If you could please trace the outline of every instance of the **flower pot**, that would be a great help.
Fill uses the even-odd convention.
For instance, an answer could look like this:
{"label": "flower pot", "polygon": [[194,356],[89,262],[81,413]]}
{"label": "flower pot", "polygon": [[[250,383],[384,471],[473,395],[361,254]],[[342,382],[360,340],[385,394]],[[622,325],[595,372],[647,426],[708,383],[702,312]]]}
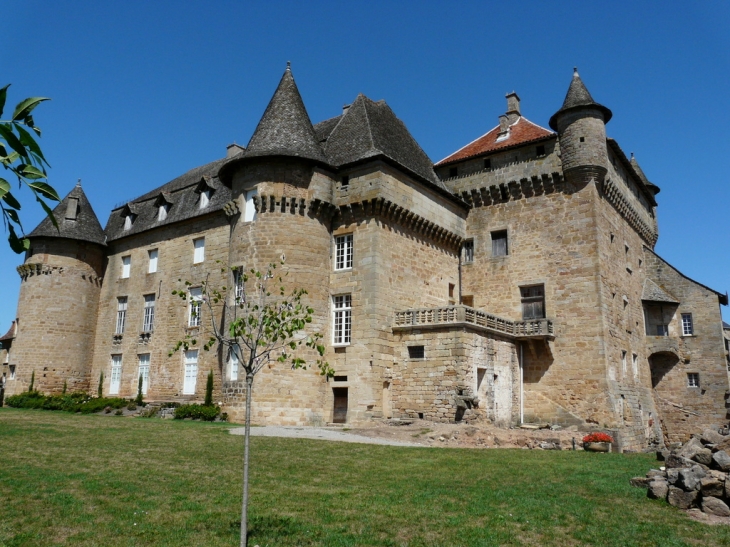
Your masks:
{"label": "flower pot", "polygon": [[612,443],[606,442],[587,442],[582,444],[585,451],[598,452],[610,452]]}

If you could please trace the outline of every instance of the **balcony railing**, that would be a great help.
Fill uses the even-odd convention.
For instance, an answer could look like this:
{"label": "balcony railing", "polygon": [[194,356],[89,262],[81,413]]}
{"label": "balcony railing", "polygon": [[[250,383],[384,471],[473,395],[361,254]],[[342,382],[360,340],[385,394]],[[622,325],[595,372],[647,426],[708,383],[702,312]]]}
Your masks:
{"label": "balcony railing", "polygon": [[463,323],[474,325],[498,333],[517,338],[540,337],[547,337],[554,338],[554,329],[552,321],[545,319],[514,321],[502,318],[471,307],[460,305],[445,306],[447,307],[415,309],[396,312],[395,317],[394,328],[406,328],[436,326]]}

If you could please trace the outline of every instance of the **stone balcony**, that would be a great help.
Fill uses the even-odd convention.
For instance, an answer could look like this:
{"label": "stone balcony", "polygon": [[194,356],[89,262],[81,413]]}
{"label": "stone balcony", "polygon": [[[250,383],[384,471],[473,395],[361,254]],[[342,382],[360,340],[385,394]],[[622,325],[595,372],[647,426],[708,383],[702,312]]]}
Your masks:
{"label": "stone balcony", "polygon": [[468,327],[499,334],[514,339],[546,339],[551,340],[555,339],[553,321],[546,319],[541,319],[514,321],[506,319],[464,305],[453,305],[443,307],[433,308],[413,309],[396,312],[393,327],[393,331],[404,330],[438,328],[448,326],[455,326]]}
{"label": "stone balcony", "polygon": [[658,353],[671,353],[679,357],[681,357],[679,342],[677,338],[666,336],[646,336],[646,343],[648,354],[650,355]]}

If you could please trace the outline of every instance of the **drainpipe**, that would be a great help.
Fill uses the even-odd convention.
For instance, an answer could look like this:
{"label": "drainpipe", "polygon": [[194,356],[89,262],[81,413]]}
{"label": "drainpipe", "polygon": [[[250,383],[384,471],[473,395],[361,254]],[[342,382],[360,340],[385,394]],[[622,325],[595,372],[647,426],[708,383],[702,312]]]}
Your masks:
{"label": "drainpipe", "polygon": [[458,300],[457,304],[462,306],[462,259],[463,246],[459,249],[458,256]]}
{"label": "drainpipe", "polygon": [[524,389],[523,385],[524,375],[523,369],[524,361],[523,362],[524,354],[524,343],[520,342],[519,364],[519,368],[520,396],[520,424],[524,424]]}

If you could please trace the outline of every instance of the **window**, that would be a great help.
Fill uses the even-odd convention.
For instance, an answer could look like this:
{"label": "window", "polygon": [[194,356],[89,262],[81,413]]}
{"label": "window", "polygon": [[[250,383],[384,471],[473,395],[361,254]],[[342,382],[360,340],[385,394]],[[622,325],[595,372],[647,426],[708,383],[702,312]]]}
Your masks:
{"label": "window", "polygon": [[123,334],[125,326],[128,301],[127,297],[118,297],[117,317],[115,334],[119,335]]}
{"label": "window", "polygon": [[491,169],[491,160],[492,159],[488,158],[484,160],[484,169]]}
{"label": "window", "polygon": [[537,157],[540,157],[545,156],[545,147],[544,145],[540,145],[536,147],[536,153]]}
{"label": "window", "polygon": [[111,368],[110,381],[109,394],[114,395],[118,394],[121,382],[122,358],[121,354],[111,355]]}
{"label": "window", "polygon": [[349,186],[350,178],[349,176],[343,176],[341,180],[341,186],[342,188],[346,188]]}
{"label": "window", "polygon": [[208,206],[210,199],[211,194],[210,190],[205,190],[200,192],[200,195],[199,208],[202,209]]}
{"label": "window", "polygon": [[166,203],[164,203],[158,206],[158,215],[157,220],[160,221],[164,221],[167,217],[170,205]]}
{"label": "window", "polygon": [[408,346],[408,353],[410,359],[423,359],[425,356],[425,347],[421,345],[419,346]]}
{"label": "window", "polygon": [[627,374],[627,352],[624,350],[622,350],[622,378],[625,378]]}
{"label": "window", "polygon": [[687,383],[688,387],[700,387],[699,377],[699,373],[688,373],[687,376],[688,381]]}
{"label": "window", "polygon": [[193,240],[194,248],[194,263],[202,263],[205,258],[205,238],[199,238]]}
{"label": "window", "polygon": [[449,169],[449,177],[457,177],[458,173],[458,169],[457,167],[453,167]]}
{"label": "window", "polygon": [[124,230],[130,230],[135,220],[137,215],[133,214],[134,213],[130,213],[126,215],[124,223]]}
{"label": "window", "polygon": [[253,190],[246,191],[245,199],[244,222],[254,221],[256,217],[256,211],[254,202],[254,198],[257,192],[254,188]]}
{"label": "window", "polygon": [[241,269],[237,269],[233,271],[234,285],[234,297],[236,301],[240,303],[240,301],[243,297],[244,293],[244,280],[243,273]]}
{"label": "window", "polygon": [[16,378],[16,365],[9,365],[10,380],[15,380]]}
{"label": "window", "polygon": [[153,273],[157,272],[158,254],[157,248],[152,250],[148,251],[149,262],[148,263],[148,273]]}
{"label": "window", "polygon": [[79,207],[78,205],[79,201],[78,198],[68,198],[67,207],[65,217],[66,220],[73,220],[73,221],[77,220],[77,215]]}
{"label": "window", "polygon": [[183,394],[194,394],[195,390],[198,370],[198,350],[185,351],[184,358],[184,375]]}
{"label": "window", "polygon": [[449,304],[451,305],[455,304],[454,294],[455,292],[455,284],[449,283],[448,286],[448,294]]}
{"label": "window", "polygon": [[150,354],[142,354],[138,356],[139,362],[138,379],[141,375],[142,379],[142,393],[147,394],[149,383],[150,359]]}
{"label": "window", "polygon": [[632,371],[634,379],[638,379],[638,355],[634,353],[632,355]]}
{"label": "window", "polygon": [[131,265],[131,256],[126,256],[122,257],[122,269],[121,278],[128,278],[130,277]]}
{"label": "window", "polygon": [[239,361],[238,353],[240,350],[238,345],[231,347],[230,351],[229,360],[229,377],[230,381],[238,381]]}
{"label": "window", "polygon": [[660,324],[656,326],[657,331],[656,334],[658,336],[668,336],[668,325],[664,324]]}
{"label": "window", "polygon": [[683,336],[693,336],[693,329],[692,314],[688,313],[681,314],[682,322],[682,330]]}
{"label": "window", "polygon": [[585,137],[580,137],[579,140],[581,142],[585,142]]}
{"label": "window", "polygon": [[525,320],[545,318],[544,293],[544,285],[536,285],[534,286],[520,288],[521,296],[523,318]]}
{"label": "window", "polygon": [[144,309],[143,332],[152,332],[154,326],[155,304],[155,294],[144,295],[145,304],[144,302]]}
{"label": "window", "polygon": [[508,255],[508,236],[506,230],[491,232],[492,246],[492,256],[495,257],[500,256],[504,256]]}
{"label": "window", "polygon": [[199,327],[201,324],[202,302],[202,288],[192,288],[189,293],[190,297],[189,318],[189,327]]}
{"label": "window", "polygon": [[334,319],[333,323],[334,327],[333,338],[333,344],[340,345],[350,344],[351,340],[351,330],[352,326],[351,317],[351,294],[333,296]]}
{"label": "window", "polygon": [[348,234],[335,237],[335,270],[340,270],[351,269],[353,265],[353,234]]}
{"label": "window", "polygon": [[474,240],[468,240],[464,243],[463,252],[463,263],[473,263],[474,259]]}

